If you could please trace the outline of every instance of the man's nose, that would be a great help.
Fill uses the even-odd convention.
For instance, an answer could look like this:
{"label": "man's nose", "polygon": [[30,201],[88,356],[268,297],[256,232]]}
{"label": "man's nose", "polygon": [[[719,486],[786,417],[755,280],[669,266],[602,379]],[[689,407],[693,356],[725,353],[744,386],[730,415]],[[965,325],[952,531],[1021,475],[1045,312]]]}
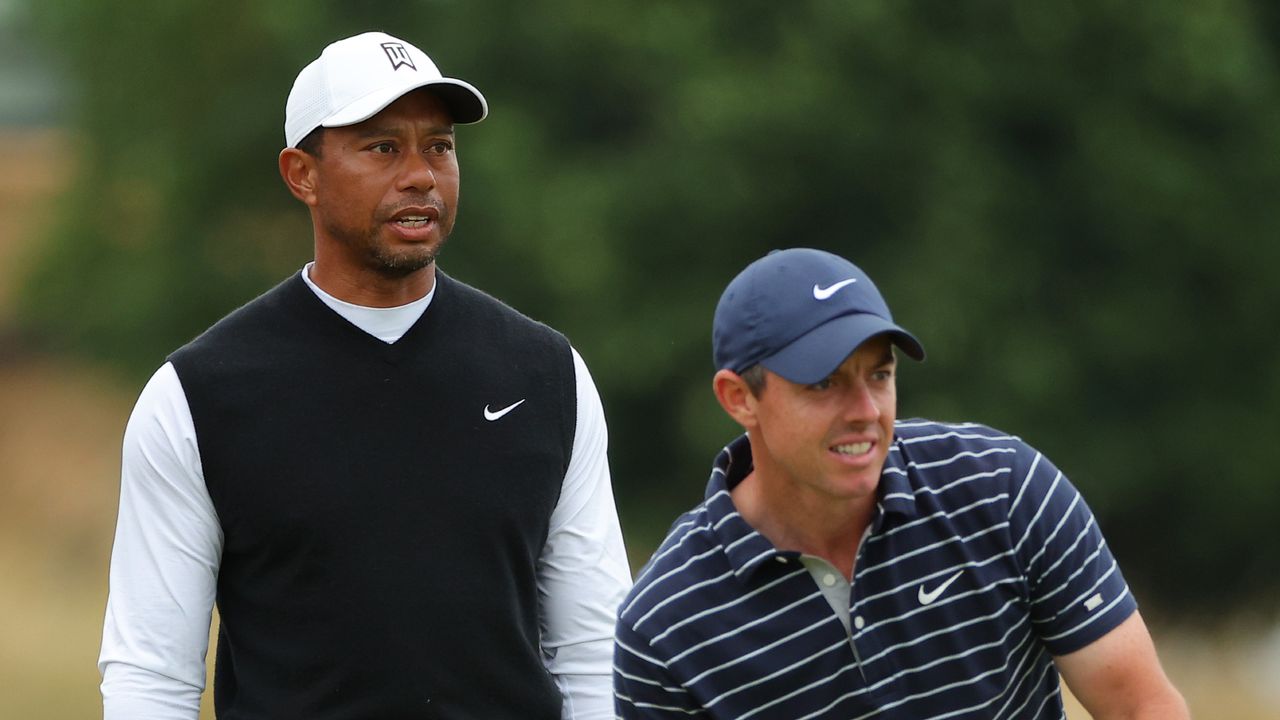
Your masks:
{"label": "man's nose", "polygon": [[845,405],[845,418],[851,421],[862,422],[872,422],[878,419],[880,415],[880,409],[876,402],[869,386],[864,381],[856,381],[849,386],[847,398]]}
{"label": "man's nose", "polygon": [[397,186],[401,190],[415,189],[420,190],[429,190],[435,186],[435,175],[429,158],[425,152],[413,152],[405,154]]}

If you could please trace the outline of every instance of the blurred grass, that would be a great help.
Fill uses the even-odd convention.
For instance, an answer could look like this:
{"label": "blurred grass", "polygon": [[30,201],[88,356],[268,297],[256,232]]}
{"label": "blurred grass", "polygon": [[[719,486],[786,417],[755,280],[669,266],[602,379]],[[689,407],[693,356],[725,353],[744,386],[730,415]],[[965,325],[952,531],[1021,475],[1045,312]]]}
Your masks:
{"label": "blurred grass", "polygon": [[[70,160],[74,155],[67,146],[67,133],[49,129],[7,129],[0,125],[0,334],[13,322],[12,309],[16,282],[51,213],[56,211],[56,192],[67,184],[72,168]],[[0,350],[3,350],[4,335],[0,335]]]}
{"label": "blurred grass", "polygon": [[[0,130],[0,579],[0,719],[53,720],[101,716],[96,666],[118,487],[119,442],[137,389],[94,368],[38,354],[5,331],[12,321],[10,294],[28,251],[40,239],[42,225],[56,210],[56,192],[68,178],[70,147],[59,132]],[[1268,690],[1280,672],[1280,630],[1215,622],[1223,631],[1163,627],[1151,622],[1168,672],[1188,699],[1195,717],[1238,720],[1273,720],[1280,716],[1280,696]],[[655,518],[652,526],[628,532],[629,549],[636,564],[643,562],[670,518]],[[1089,717],[1068,697],[1071,720]],[[201,718],[212,718],[209,693],[205,694]]]}

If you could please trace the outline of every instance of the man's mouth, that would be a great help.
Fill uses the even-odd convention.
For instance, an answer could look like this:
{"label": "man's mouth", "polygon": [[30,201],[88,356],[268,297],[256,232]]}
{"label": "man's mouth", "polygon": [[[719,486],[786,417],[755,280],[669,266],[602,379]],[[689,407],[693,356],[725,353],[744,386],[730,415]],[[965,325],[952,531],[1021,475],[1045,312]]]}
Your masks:
{"label": "man's mouth", "polygon": [[396,218],[392,221],[398,225],[408,228],[419,228],[424,227],[432,222],[432,218],[420,215],[408,215]]}
{"label": "man's mouth", "polygon": [[870,451],[872,442],[859,442],[857,443],[852,443],[836,445],[831,448],[838,454],[848,456],[857,456],[865,454]]}

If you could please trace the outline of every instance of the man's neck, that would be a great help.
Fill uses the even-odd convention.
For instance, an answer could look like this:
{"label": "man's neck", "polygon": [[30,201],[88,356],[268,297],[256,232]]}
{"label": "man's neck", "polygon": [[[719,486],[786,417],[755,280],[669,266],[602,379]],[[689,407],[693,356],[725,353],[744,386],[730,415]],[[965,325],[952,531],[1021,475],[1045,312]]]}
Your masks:
{"label": "man's neck", "polygon": [[426,296],[434,287],[436,267],[434,263],[402,276],[389,276],[367,270],[352,271],[341,264],[324,262],[324,258],[318,257],[309,269],[309,278],[320,288],[337,299],[356,305],[375,308],[397,307],[411,303]]}
{"label": "man's neck", "polygon": [[797,489],[794,483],[779,482],[757,468],[730,491],[735,507],[748,523],[781,550],[792,550],[826,559],[849,579],[852,575],[854,560],[863,534],[871,521],[875,505],[875,497],[853,498],[835,498]]}

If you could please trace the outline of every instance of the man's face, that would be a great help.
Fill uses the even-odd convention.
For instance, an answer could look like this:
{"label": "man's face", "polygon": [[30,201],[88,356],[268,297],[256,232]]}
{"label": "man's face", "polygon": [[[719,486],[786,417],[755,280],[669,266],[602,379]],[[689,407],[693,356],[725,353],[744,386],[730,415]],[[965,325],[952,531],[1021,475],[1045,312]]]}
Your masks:
{"label": "man's face", "polygon": [[327,243],[333,258],[353,272],[372,271],[384,277],[402,277],[432,264],[454,225],[459,189],[459,175],[452,119],[444,104],[427,90],[415,90],[403,96],[377,114],[360,124],[325,129],[316,164],[316,189],[313,210],[318,243]]}
{"label": "man's face", "polygon": [[896,363],[888,336],[876,336],[861,344],[828,378],[812,385],[798,385],[770,372],[759,396],[754,399],[756,426],[752,435],[752,446],[757,472],[794,491],[835,501],[874,496],[893,436],[896,413]]}

